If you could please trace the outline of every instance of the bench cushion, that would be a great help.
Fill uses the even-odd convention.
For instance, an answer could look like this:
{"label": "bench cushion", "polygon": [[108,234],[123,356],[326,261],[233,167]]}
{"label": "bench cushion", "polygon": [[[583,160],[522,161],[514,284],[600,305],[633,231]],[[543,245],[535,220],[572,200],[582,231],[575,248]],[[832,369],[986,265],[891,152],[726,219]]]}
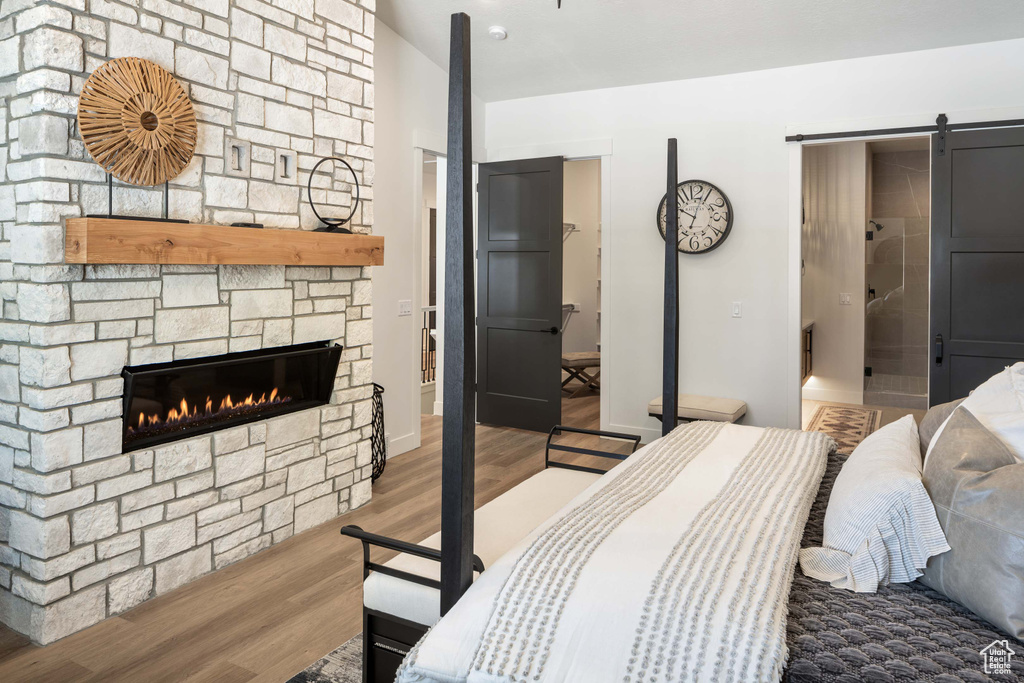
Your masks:
{"label": "bench cushion", "polygon": [[561,365],[564,367],[583,367],[581,368],[600,366],[600,351],[593,351],[591,352],[575,352],[563,353],[561,357]]}
{"label": "bench cushion", "polygon": [[[740,400],[684,394],[678,396],[677,416],[682,419],[691,420],[704,420],[734,423],[746,414],[747,408],[746,402]],[[663,412],[663,397],[660,396],[649,402],[648,413],[655,416],[661,416]]]}
{"label": "bench cushion", "polygon": [[[597,474],[558,468],[549,468],[533,476],[476,510],[474,528],[474,551],[488,567],[585,489],[601,477]],[[436,589],[378,573],[371,573],[363,583],[363,599],[365,607],[409,620],[427,626],[433,625],[440,617],[440,593]],[[384,564],[389,567],[439,580],[439,563],[414,556],[401,554]],[[440,548],[440,533],[436,533],[418,544],[433,548]]]}

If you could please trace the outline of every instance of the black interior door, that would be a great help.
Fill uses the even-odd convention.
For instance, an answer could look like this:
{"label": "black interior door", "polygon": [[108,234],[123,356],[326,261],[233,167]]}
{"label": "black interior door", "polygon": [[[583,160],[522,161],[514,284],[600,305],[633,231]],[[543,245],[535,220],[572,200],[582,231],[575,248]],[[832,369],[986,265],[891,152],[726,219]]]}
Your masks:
{"label": "black interior door", "polygon": [[1024,174],[1024,128],[1004,128],[947,133],[944,153],[940,153],[938,134],[932,136],[932,199],[931,352],[930,403],[934,405],[966,396],[973,388],[1004,367],[1024,358]]}
{"label": "black interior door", "polygon": [[484,164],[479,165],[478,279],[478,342],[477,412],[480,423],[546,431],[561,421],[561,337],[563,182],[563,158],[547,158]]}

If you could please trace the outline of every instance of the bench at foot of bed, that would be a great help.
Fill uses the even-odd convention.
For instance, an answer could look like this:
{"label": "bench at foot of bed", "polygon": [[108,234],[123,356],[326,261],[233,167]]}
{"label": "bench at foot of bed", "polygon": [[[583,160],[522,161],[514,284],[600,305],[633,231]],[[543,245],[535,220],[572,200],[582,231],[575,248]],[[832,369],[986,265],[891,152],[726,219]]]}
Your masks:
{"label": "bench at foot of bed", "polygon": [[[416,544],[411,544],[367,532],[355,526],[345,526],[340,533],[362,541],[364,553],[363,608],[363,683],[393,682],[398,668],[405,655],[440,617],[440,532]],[[551,460],[552,450],[597,455],[622,460],[630,454],[609,453],[554,444],[550,436],[544,469],[475,511],[474,542],[476,575],[492,564],[601,477],[600,471],[568,465]],[[557,427],[552,430],[552,437],[565,432],[587,434],[631,441],[634,452],[639,443],[639,437],[613,433]],[[380,565],[370,560],[371,546],[399,552],[398,556]]]}
{"label": "bench at foot of bed", "polygon": [[[689,422],[698,420],[735,423],[741,419],[747,412],[747,404],[742,400],[685,394],[679,394],[677,401],[677,415],[679,419]],[[649,402],[648,409],[649,416],[662,420],[663,412],[663,397],[659,396]]]}

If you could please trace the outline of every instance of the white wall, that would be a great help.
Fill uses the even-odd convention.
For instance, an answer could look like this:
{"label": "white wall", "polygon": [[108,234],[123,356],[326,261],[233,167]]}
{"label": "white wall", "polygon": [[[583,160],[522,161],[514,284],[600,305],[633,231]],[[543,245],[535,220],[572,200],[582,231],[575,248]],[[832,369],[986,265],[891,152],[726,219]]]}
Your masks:
{"label": "white wall", "polygon": [[[865,317],[865,246],[868,156],[866,142],[857,141],[805,147],[804,152],[803,196],[804,200],[803,251],[806,271],[802,283],[803,319],[814,319],[812,374],[803,388],[803,399],[863,404]],[[839,304],[842,293],[850,294],[850,305]]]}
{"label": "white wall", "polygon": [[[422,251],[420,219],[422,190],[417,181],[421,173],[422,155],[416,153],[416,146],[444,154],[446,143],[448,78],[446,72],[378,21],[375,48],[375,134],[374,233],[385,236],[385,266],[373,268],[374,338],[374,381],[384,386],[386,429],[390,436],[389,457],[419,446],[420,435],[419,313],[405,317],[398,317],[398,300],[408,299],[417,308],[421,299]],[[483,103],[474,96],[474,143],[482,157],[485,115]]]}
{"label": "white wall", "polygon": [[[680,178],[703,178],[714,182],[731,197],[735,218],[733,233],[723,246],[706,255],[681,257],[681,391],[745,399],[749,405],[748,424],[798,426],[797,319],[790,326],[789,297],[800,285],[788,275],[798,266],[799,251],[790,251],[792,153],[784,139],[788,125],[816,120],[818,130],[932,123],[939,112],[949,113],[952,121],[973,119],[982,108],[984,118],[993,118],[991,109],[1024,107],[1024,39],[675,82],[599,90],[493,103],[487,106],[487,150],[496,159],[506,150],[534,145],[565,146],[585,140],[612,139],[609,173],[610,211],[604,222],[604,257],[610,274],[605,283],[602,391],[611,405],[603,426],[654,434],[657,423],[646,416],[646,402],[659,392],[662,315],[662,242],[654,222],[655,209],[664,191],[667,137],[680,139]],[[743,301],[743,318],[730,318],[732,301]],[[796,188],[795,232],[799,233],[798,184]]]}
{"label": "white wall", "polygon": [[437,189],[438,181],[436,157],[431,157],[434,161],[430,163],[423,163],[421,233],[421,257],[422,265],[420,293],[420,306],[429,306],[429,269],[430,235],[429,225],[430,221],[429,209],[437,209]]}
{"label": "white wall", "polygon": [[563,245],[563,303],[578,303],[581,309],[572,315],[562,337],[562,351],[597,351],[597,298],[599,230],[601,204],[600,189],[600,160],[582,160],[565,163],[563,175],[563,216],[565,222],[574,223],[579,231],[568,236]]}

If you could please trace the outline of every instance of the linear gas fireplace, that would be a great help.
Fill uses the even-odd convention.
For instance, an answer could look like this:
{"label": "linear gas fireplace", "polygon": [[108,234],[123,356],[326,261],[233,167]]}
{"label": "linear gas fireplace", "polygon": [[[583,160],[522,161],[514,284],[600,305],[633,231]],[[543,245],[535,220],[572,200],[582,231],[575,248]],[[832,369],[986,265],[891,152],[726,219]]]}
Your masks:
{"label": "linear gas fireplace", "polygon": [[124,378],[123,429],[122,453],[283,414],[323,405],[329,401],[343,347],[324,341],[265,350],[227,354],[219,356],[175,362],[125,367],[122,374]]}

